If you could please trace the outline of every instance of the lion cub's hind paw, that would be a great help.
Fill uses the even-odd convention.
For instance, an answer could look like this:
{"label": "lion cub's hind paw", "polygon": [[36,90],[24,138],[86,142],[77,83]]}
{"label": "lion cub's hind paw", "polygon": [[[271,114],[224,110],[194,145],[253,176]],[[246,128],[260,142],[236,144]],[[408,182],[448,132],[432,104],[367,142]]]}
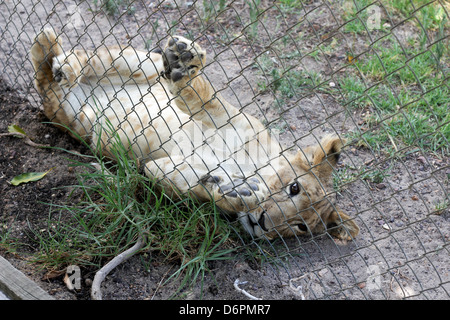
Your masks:
{"label": "lion cub's hind paw", "polygon": [[62,54],[53,58],[52,69],[53,75],[53,79],[60,85],[65,85],[63,84],[71,85],[75,84],[79,77],[81,70],[81,66],[77,56],[73,54],[66,56],[66,54]]}
{"label": "lion cub's hind paw", "polygon": [[55,59],[52,66],[52,70],[53,76],[55,81],[59,83],[64,80],[67,80],[68,77],[66,75],[63,71],[59,62]]}
{"label": "lion cub's hind paw", "polygon": [[162,76],[175,82],[179,81],[186,76],[190,78],[194,77],[203,66],[205,62],[205,51],[197,44],[187,39],[180,36],[175,36],[169,40],[163,53],[164,71]]}

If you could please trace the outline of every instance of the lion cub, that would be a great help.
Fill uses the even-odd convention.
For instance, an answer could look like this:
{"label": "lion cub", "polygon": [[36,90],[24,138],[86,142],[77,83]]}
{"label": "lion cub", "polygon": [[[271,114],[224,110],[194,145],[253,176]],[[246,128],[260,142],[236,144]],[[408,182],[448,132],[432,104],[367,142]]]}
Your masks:
{"label": "lion cub", "polygon": [[162,53],[140,51],[130,47],[100,47],[93,52],[82,50],[63,51],[61,38],[51,29],[45,29],[36,38],[31,50],[31,57],[35,72],[35,86],[42,97],[45,115],[58,126],[102,149],[103,154],[111,155],[111,135],[118,136],[125,147],[143,163],[145,174],[154,179],[171,195],[190,194],[203,201],[213,200],[217,206],[228,212],[237,214],[244,228],[251,236],[272,239],[279,236],[302,235],[327,231],[335,237],[347,240],[355,238],[360,230],[353,220],[339,209],[327,195],[326,188],[343,145],[338,136],[327,136],[319,145],[302,150],[295,155],[287,155],[259,120],[240,111],[225,100],[201,74],[206,61],[206,52],[196,43],[180,36],[170,37]]}

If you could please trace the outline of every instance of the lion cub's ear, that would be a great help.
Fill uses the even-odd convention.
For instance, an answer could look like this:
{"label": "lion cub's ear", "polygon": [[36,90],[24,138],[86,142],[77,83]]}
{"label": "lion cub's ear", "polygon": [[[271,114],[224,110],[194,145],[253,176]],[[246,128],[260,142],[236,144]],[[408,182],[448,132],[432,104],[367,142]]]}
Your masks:
{"label": "lion cub's ear", "polygon": [[327,136],[322,139],[319,145],[316,146],[312,156],[312,160],[313,170],[315,170],[321,178],[326,178],[330,176],[339,159],[341,151],[345,141],[339,137],[335,135],[330,135],[332,136]]}

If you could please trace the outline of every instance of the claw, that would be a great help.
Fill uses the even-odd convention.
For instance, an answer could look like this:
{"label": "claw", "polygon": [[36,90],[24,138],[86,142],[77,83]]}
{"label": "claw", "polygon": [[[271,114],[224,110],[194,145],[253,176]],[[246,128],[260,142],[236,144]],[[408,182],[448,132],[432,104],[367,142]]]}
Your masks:
{"label": "claw", "polygon": [[180,52],[186,49],[187,48],[187,44],[185,43],[178,43],[177,46],[178,51],[180,51]]}
{"label": "claw", "polygon": [[171,73],[171,80],[175,82],[181,80],[183,76],[182,72],[176,71],[175,71]]}
{"label": "claw", "polygon": [[187,51],[185,52],[183,52],[180,56],[181,60],[184,62],[186,62],[192,59],[193,58],[193,54],[191,52]]}
{"label": "claw", "polygon": [[169,46],[173,46],[179,39],[180,38],[174,37],[170,39],[168,43]]}
{"label": "claw", "polygon": [[60,71],[62,70],[57,70],[54,74],[54,79],[56,82],[60,82],[62,80],[63,76],[62,72]]}
{"label": "claw", "polygon": [[238,191],[240,195],[245,196],[250,196],[252,194],[251,191],[245,188],[243,188]]}

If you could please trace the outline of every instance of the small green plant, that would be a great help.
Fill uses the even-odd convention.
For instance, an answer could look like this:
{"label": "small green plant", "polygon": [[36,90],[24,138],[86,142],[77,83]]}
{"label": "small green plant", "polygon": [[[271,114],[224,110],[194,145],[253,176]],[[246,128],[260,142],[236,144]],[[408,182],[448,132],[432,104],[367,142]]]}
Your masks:
{"label": "small green plant", "polygon": [[257,85],[262,92],[270,89],[275,93],[279,92],[282,99],[298,97],[302,94],[304,94],[312,90],[322,90],[325,79],[321,75],[320,73],[293,69],[285,70],[274,63],[272,59],[266,56],[262,56],[258,61],[258,66],[265,78],[265,80],[259,81]]}
{"label": "small green plant", "polygon": [[261,0],[247,0],[245,1],[249,8],[249,12],[250,22],[248,26],[249,26],[249,33],[248,33],[251,39],[255,40],[257,38],[258,32],[259,15],[261,11],[260,8]]}
{"label": "small green plant", "polygon": [[226,1],[227,0],[212,1],[214,0],[203,0],[202,5],[202,17],[206,23],[207,23],[219,13],[225,9]]}
{"label": "small green plant", "polygon": [[435,206],[435,213],[439,215],[440,215],[446,211],[450,206],[450,201],[448,200],[444,200],[440,202],[438,202]]}
{"label": "small green plant", "polygon": [[352,168],[345,166],[344,168],[337,170],[333,172],[333,187],[335,191],[340,192],[345,185],[353,182],[358,179],[374,184],[379,184],[383,182],[390,175],[386,172],[389,172],[390,168],[384,169],[375,168],[371,168],[367,166],[362,166],[358,168]]}
{"label": "small green plant", "polygon": [[1,223],[0,226],[0,249],[4,250],[11,253],[16,253],[18,247],[20,247],[20,243],[19,245],[11,236],[11,228],[5,223]]}
{"label": "small green plant", "polygon": [[359,174],[360,179],[367,181],[371,183],[378,184],[384,181],[385,178],[389,176],[390,175],[386,173],[390,170],[387,169],[383,170],[376,168],[364,168]]}
{"label": "small green plant", "polygon": [[333,188],[335,191],[340,192],[345,184],[354,181],[355,177],[354,173],[350,171],[349,167],[345,166],[344,168],[337,170],[333,171],[332,178]]}
{"label": "small green plant", "polygon": [[[370,13],[375,7],[372,6],[373,1],[367,0],[362,0],[356,1],[348,0],[343,3],[343,14],[342,14],[345,24],[344,31],[350,33],[362,34],[366,33],[369,27],[368,25],[370,17]],[[379,20],[379,25],[375,27],[380,30],[383,30],[383,24]]]}
{"label": "small green plant", "polygon": [[136,9],[131,5],[133,1],[127,0],[93,0],[94,5],[99,8],[103,10],[106,14],[113,16],[118,14],[121,10],[125,8],[127,13],[129,14],[133,14],[134,13]]}
{"label": "small green plant", "polygon": [[277,1],[280,3],[282,9],[287,10],[294,9],[302,7],[302,1],[300,0],[281,0]]}
{"label": "small green plant", "polygon": [[153,41],[154,36],[157,34],[157,31],[160,25],[159,24],[158,20],[154,21],[156,22],[151,23],[151,27],[152,31],[150,38],[146,40],[145,44],[145,48],[148,50],[152,49]]}
{"label": "small green plant", "polygon": [[448,48],[446,48],[445,31],[446,19],[448,19],[444,16],[441,21],[439,25],[438,37],[439,41],[437,41],[432,50],[433,51],[436,64],[436,69],[440,69],[445,67],[445,63],[440,63],[443,59],[446,52],[448,53]]}
{"label": "small green plant", "polygon": [[416,18],[410,20],[419,26],[419,22],[426,25],[426,29],[437,29],[439,25],[446,16],[446,11],[442,3],[438,1],[418,0],[410,1],[412,0],[387,0],[384,4],[387,10],[400,16],[401,19],[406,19],[412,16]]}

